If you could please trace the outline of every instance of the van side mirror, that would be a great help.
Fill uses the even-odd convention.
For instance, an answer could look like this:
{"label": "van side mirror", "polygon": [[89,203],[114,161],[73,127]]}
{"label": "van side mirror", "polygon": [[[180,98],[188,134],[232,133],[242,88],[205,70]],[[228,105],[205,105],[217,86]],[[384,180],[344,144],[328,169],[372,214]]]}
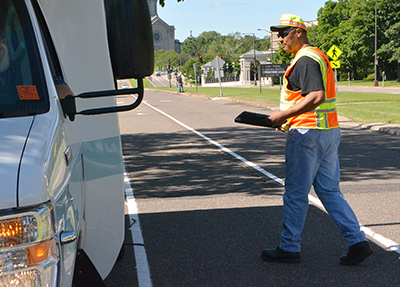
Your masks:
{"label": "van side mirror", "polygon": [[[143,83],[143,78],[152,74],[154,69],[154,46],[151,19],[147,0],[104,0],[105,7],[108,42],[112,67],[115,80],[133,78],[137,79],[138,87],[133,89],[113,90],[83,93],[75,96],[69,95],[65,99],[60,99],[65,118],[67,115],[72,122],[77,114],[86,115],[94,115],[132,110],[138,106],[142,101],[144,92]],[[138,94],[136,100],[130,105],[90,109],[77,112],[75,98],[83,98],[83,99],[114,96],[128,94]]]}
{"label": "van side mirror", "polygon": [[154,47],[152,27],[147,0],[104,0],[105,6],[107,30],[110,55],[114,75],[114,79],[143,78],[152,74],[154,69]]}

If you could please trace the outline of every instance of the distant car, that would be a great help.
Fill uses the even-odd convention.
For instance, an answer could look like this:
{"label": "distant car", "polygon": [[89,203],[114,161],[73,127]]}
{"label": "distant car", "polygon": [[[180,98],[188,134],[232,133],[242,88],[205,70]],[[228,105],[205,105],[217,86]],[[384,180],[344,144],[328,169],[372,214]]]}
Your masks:
{"label": "distant car", "polygon": [[128,89],[129,88],[127,84],[123,84],[122,87],[122,89]]}
{"label": "distant car", "polygon": [[160,72],[156,72],[155,75],[157,76],[161,76],[161,73]]}

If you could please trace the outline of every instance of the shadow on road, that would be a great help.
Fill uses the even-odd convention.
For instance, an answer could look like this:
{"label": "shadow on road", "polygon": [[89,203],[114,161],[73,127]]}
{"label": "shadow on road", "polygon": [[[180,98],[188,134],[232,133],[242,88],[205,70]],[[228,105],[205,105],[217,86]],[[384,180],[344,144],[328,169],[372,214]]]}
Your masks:
{"label": "shadow on road", "polygon": [[[277,184],[267,187],[262,191],[249,188],[249,183],[256,177],[268,182],[272,181],[251,168],[247,167],[247,173],[243,175],[243,164],[229,155],[210,144],[205,144],[205,140],[190,132],[139,134],[122,136],[123,150],[125,157],[125,167],[131,172],[136,197],[141,198],[220,194],[235,192],[247,193],[254,195],[266,192],[272,192],[281,185]],[[341,167],[341,182],[356,182],[366,180],[389,180],[400,177],[400,137],[367,131],[362,132],[354,129],[342,129],[342,139],[339,151]],[[236,153],[253,162],[280,178],[284,179],[284,151],[285,137],[271,130],[238,128],[227,128],[223,129],[199,131],[222,144],[231,142],[225,146]],[[223,182],[232,184],[221,189]],[[226,157],[222,162],[217,155],[222,155]],[[388,149],[392,157],[387,156]],[[227,175],[221,177],[222,173]]]}
{"label": "shadow on road", "polygon": [[[191,133],[182,132],[171,134],[149,134],[127,135],[122,136],[124,154],[130,156],[125,156],[125,165],[131,176],[136,198],[171,197],[220,194],[236,192],[246,192],[250,194],[258,194],[262,191],[251,189],[251,181],[262,176],[248,167],[247,173],[243,173],[243,165],[231,156],[220,151],[210,144],[205,144],[204,140]],[[253,154],[259,156],[263,155],[262,147],[250,143],[245,155]],[[281,185],[277,184],[272,188],[266,188],[263,192],[272,192]],[[223,132],[218,132],[218,139],[225,136]],[[215,139],[217,135],[208,133],[207,135]],[[235,138],[235,142],[244,140]],[[280,153],[279,147],[275,153]],[[274,163],[280,165],[282,163]]]}
{"label": "shadow on road", "polygon": [[341,168],[341,181],[357,181],[373,179],[374,180],[390,180],[394,178],[400,178],[400,137],[395,135],[386,134],[368,130],[350,129],[342,129],[342,138],[339,153]]}
{"label": "shadow on road", "polygon": [[[374,254],[362,263],[354,267],[340,266],[339,257],[347,252],[347,246],[338,229],[329,216],[314,206],[310,206],[305,228],[303,232],[302,257],[302,264],[284,264],[263,262],[259,255],[264,248],[274,248],[278,245],[281,228],[282,206],[267,207],[223,209],[195,211],[140,214],[140,218],[152,280],[155,287],[195,286],[204,287],[227,286],[386,286],[397,286],[400,282],[400,267],[397,256],[373,244]],[[134,265],[131,261],[118,261],[114,269],[122,271],[120,276],[110,276],[107,280],[107,286],[137,286]],[[128,241],[125,257],[133,255]],[[117,283],[125,279],[128,285]]]}
{"label": "shadow on road", "polygon": [[[235,208],[214,208],[198,210],[178,210],[165,212],[155,208],[140,213],[140,220],[154,287],[180,286],[396,286],[400,284],[400,266],[397,254],[373,244],[374,254],[359,266],[349,267],[339,265],[339,257],[347,252],[347,245],[338,228],[326,213],[311,205],[302,237],[302,263],[293,265],[266,263],[261,260],[260,253],[265,248],[275,248],[279,243],[281,228],[282,206],[262,204],[258,206]],[[217,195],[239,194],[267,202],[282,195],[283,187],[249,167],[243,168],[243,164],[190,132],[135,134],[122,136],[125,164],[139,207],[147,206],[155,200],[159,206],[176,203],[168,199],[189,199]],[[400,174],[400,147],[398,137],[354,129],[342,129],[342,143],[339,149],[343,182],[354,182],[372,179],[388,180]],[[235,152],[283,179],[284,147],[285,137],[269,130],[241,127],[199,131]],[[137,286],[134,267],[128,221],[126,246],[129,250],[128,257],[117,263],[114,269],[121,272],[121,276],[110,275],[107,279],[107,286]],[[391,151],[392,157],[383,156],[383,149]]]}

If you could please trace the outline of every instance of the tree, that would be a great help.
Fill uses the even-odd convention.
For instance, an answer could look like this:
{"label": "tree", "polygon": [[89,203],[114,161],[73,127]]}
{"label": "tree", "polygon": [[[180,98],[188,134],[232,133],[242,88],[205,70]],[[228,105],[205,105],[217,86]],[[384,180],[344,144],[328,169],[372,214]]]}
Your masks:
{"label": "tree", "polygon": [[345,20],[348,20],[348,0],[340,0],[339,2],[327,1],[324,8],[321,8],[318,12],[318,24],[315,28],[316,38],[316,44],[320,49],[324,51],[328,51],[333,44],[338,45],[338,39],[340,35],[339,26],[340,23]]}
{"label": "tree", "polygon": [[[198,37],[191,39],[186,39],[182,44],[182,53],[190,55],[192,57],[197,57],[201,55],[209,58],[216,55],[224,55],[228,57],[237,57],[253,49],[253,35],[245,35],[243,36],[238,32],[224,36],[215,31],[202,32]],[[255,41],[256,50],[265,51],[270,48],[270,41],[268,36],[262,39],[256,38]]]}
{"label": "tree", "polygon": [[[193,58],[191,58],[184,64],[181,70],[181,72],[185,75],[186,79],[187,80],[191,79],[190,78],[194,80],[195,79],[195,75],[194,71],[193,64],[196,63],[197,67],[200,67],[200,63],[197,59]],[[197,69],[197,76],[199,72]]]}
{"label": "tree", "polygon": [[204,55],[208,52],[208,48],[211,43],[215,41],[220,42],[221,42],[222,35],[215,31],[210,31],[208,32],[204,32],[197,37],[192,39],[187,39],[182,43],[182,47],[181,48],[182,52],[188,54],[193,57],[196,57],[200,55]]}
{"label": "tree", "polygon": [[282,63],[286,64],[290,63],[291,59],[294,57],[293,53],[288,53],[285,51],[284,50],[280,44],[278,50],[274,55],[274,58],[276,58],[280,61],[282,61]]}
{"label": "tree", "polygon": [[[389,78],[397,78],[398,81],[400,81],[400,37],[400,0],[390,0],[379,3],[378,8],[378,13],[379,19],[378,24],[381,31],[383,32],[379,40],[381,44],[377,52],[378,57],[381,61],[381,63],[383,70]],[[396,68],[397,65],[397,76],[393,73]]]}
{"label": "tree", "polygon": [[[181,50],[182,50],[181,58],[184,59],[182,66],[186,63],[186,59],[194,58],[198,59],[199,55],[203,56],[204,63],[210,61],[217,56],[223,56],[224,60],[231,66],[233,61],[236,60],[235,70],[239,69],[238,57],[243,54],[253,49],[253,35],[243,35],[238,32],[225,36],[215,31],[202,32],[198,37],[186,39],[182,44]],[[256,50],[265,51],[270,48],[270,40],[268,36],[262,39],[256,38],[255,41]],[[233,73],[232,68],[228,71],[228,74]]]}
{"label": "tree", "polygon": [[366,77],[373,72],[374,56],[374,51],[375,25],[374,6],[362,0],[350,0],[347,6],[348,12],[348,18],[340,23],[337,37],[337,41],[340,45],[343,55],[342,59],[345,58],[344,65],[347,70],[352,71],[354,79],[361,79]]}
{"label": "tree", "polygon": [[321,8],[318,13],[318,25],[316,28],[316,44],[322,51],[327,52],[333,44],[339,47],[343,53],[340,59],[342,68],[345,72],[352,71],[354,78],[358,78],[360,69],[364,71],[368,65],[364,65],[365,59],[362,59],[364,55],[369,55],[364,51],[369,48],[371,42],[368,24],[364,22],[369,18],[364,15],[365,11],[353,3],[349,3],[356,1],[341,0],[337,2],[329,1],[325,3],[325,7]]}
{"label": "tree", "polygon": [[338,46],[343,52],[340,58],[341,66],[340,73],[347,76],[347,72],[352,72],[354,79],[363,78],[373,73],[374,69],[375,31],[375,2],[377,6],[377,12],[378,45],[377,58],[379,61],[379,68],[390,72],[395,69],[394,60],[391,60],[396,51],[393,47],[397,47],[394,42],[398,39],[398,33],[394,40],[388,36],[391,32],[386,31],[393,28],[400,20],[400,0],[340,0],[337,2],[331,1],[327,1],[324,7],[319,10],[318,15],[318,25],[316,28],[316,45],[326,53],[333,44]]}
{"label": "tree", "polygon": [[[165,6],[165,0],[159,0],[160,6],[163,7]],[[185,0],[177,0],[177,2],[182,2]]]}
{"label": "tree", "polygon": [[392,26],[385,32],[385,36],[391,40],[387,43],[382,45],[378,51],[378,54],[391,54],[391,57],[387,60],[391,63],[397,63],[397,81],[400,82],[400,21]]}
{"label": "tree", "polygon": [[180,57],[176,52],[171,50],[167,51],[163,50],[160,50],[155,52],[155,58],[154,56],[155,62],[155,70],[159,70],[160,66],[162,70],[164,67],[165,69],[167,62],[168,64],[168,58],[170,63],[171,68],[176,68],[180,66]]}

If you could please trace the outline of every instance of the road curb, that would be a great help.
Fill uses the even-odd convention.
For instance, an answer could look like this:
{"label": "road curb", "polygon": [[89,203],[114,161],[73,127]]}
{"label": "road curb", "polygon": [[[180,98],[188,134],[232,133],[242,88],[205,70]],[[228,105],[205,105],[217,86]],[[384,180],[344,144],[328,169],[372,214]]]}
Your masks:
{"label": "road curb", "polygon": [[370,129],[372,130],[395,135],[400,135],[400,125],[391,124],[381,123],[372,123],[370,124],[358,124],[359,127],[366,129]]}

